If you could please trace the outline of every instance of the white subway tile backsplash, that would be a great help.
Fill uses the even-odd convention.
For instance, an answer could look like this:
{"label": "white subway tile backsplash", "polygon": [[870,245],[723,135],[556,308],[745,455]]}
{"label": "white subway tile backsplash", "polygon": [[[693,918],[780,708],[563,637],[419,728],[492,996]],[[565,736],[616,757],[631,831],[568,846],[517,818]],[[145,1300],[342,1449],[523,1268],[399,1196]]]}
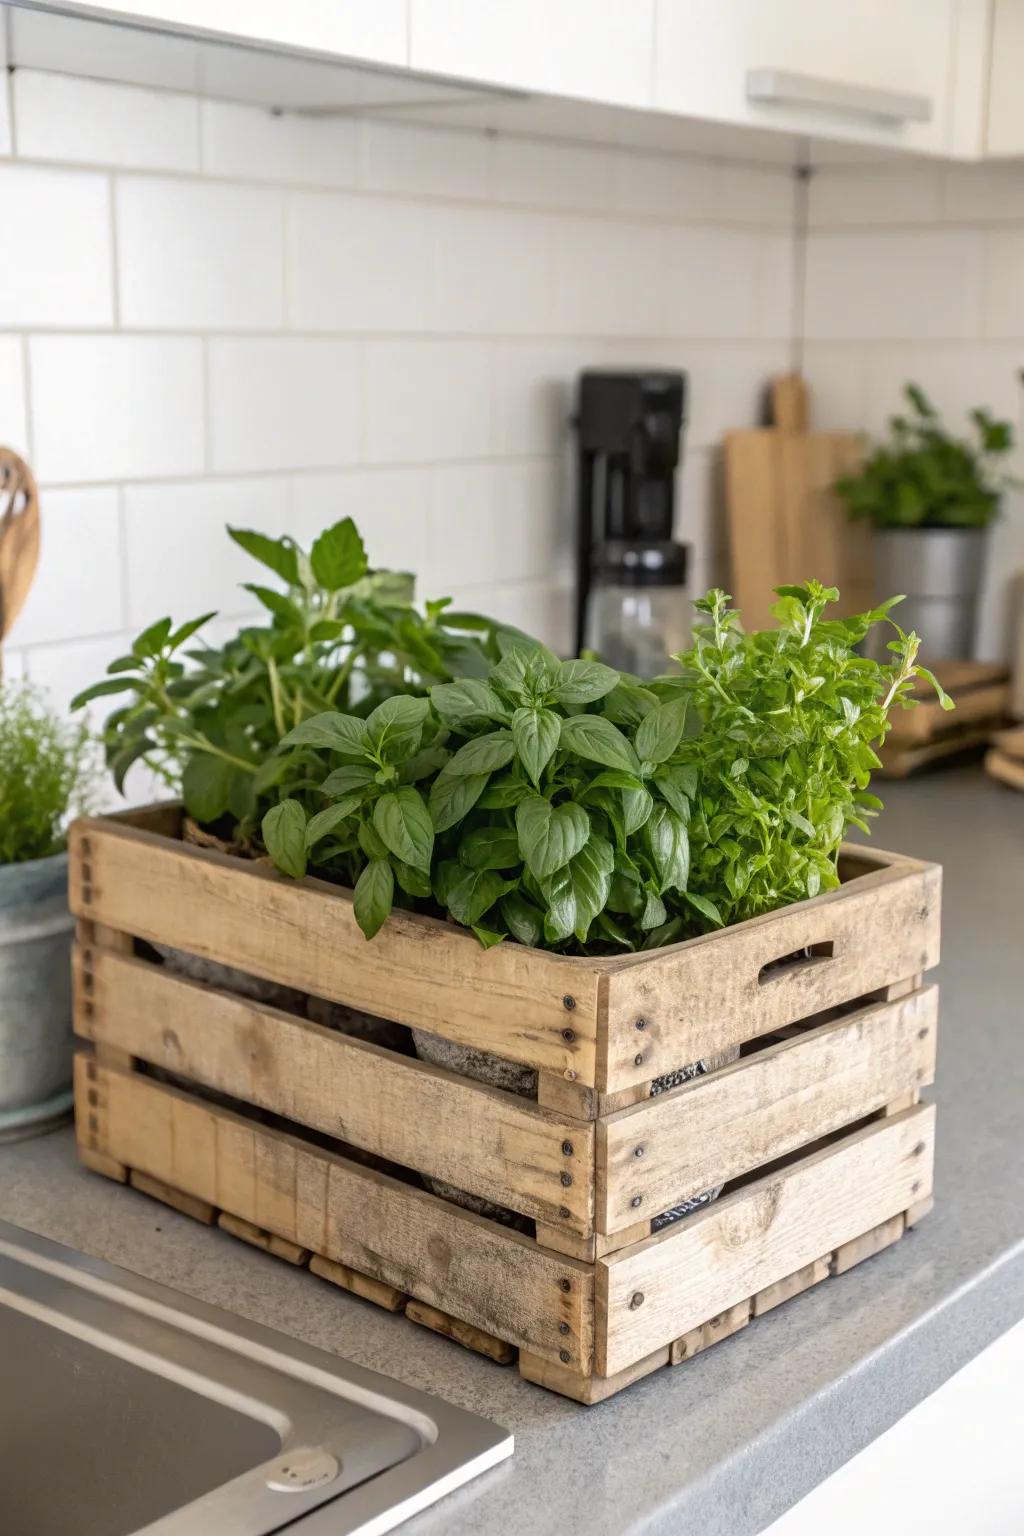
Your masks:
{"label": "white subway tile backsplash", "polygon": [[699,222],[712,219],[717,211],[716,168],[710,161],[660,154],[647,154],[631,150],[615,151],[612,161],[615,207],[625,214],[641,214],[660,219]]}
{"label": "white subway tile backsplash", "polygon": [[[109,663],[129,649],[131,638],[130,632],[111,632],[101,637],[77,639],[56,644],[31,647],[23,652],[24,669],[31,682],[46,692],[50,706],[60,714],[68,714],[71,700],[82,690],[102,678]],[[87,720],[93,730],[98,730],[107,716],[123,701],[120,696],[95,700],[76,720]],[[106,803],[116,804],[116,795]]]}
{"label": "white subway tile backsplash", "polygon": [[1019,162],[995,162],[947,166],[944,171],[943,214],[947,222],[954,224],[973,221],[1000,222],[1024,220],[1024,166]]}
{"label": "white subway tile backsplash", "polygon": [[492,163],[492,191],[497,202],[561,210],[607,210],[611,205],[616,182],[614,157],[602,148],[499,135],[493,140]]}
{"label": "white subway tile backsplash", "polygon": [[300,193],[289,198],[287,216],[289,325],[304,330],[359,331],[423,330],[426,326],[431,278],[431,210],[416,202],[377,200],[364,197]]}
{"label": "white subway tile backsplash", "polygon": [[981,316],[983,236],[967,228],[943,230],[811,234],[807,245],[805,331],[810,340],[967,339],[980,335]]}
{"label": "white subway tile backsplash", "polygon": [[45,489],[42,497],[43,521],[40,557],[33,585],[12,632],[14,642],[26,646],[106,633],[124,623],[121,577],[121,548],[118,489],[110,487],[67,490]]}
{"label": "white subway tile backsplash", "polygon": [[233,613],[252,605],[255,600],[239,588],[245,580],[277,585],[270,573],[261,570],[227,535],[226,526],[250,528],[275,536],[290,532],[287,482],[284,478],[256,477],[234,481],[211,480],[132,485],[125,489],[125,548],[129,602],[128,623],[136,629],[169,611],[177,623],[213,609]]}
{"label": "white subway tile backsplash", "polygon": [[461,207],[435,210],[431,225],[433,242],[428,316],[431,329],[449,333],[471,332],[536,334],[551,330],[554,317],[551,301],[551,264],[547,225],[541,220],[524,220],[519,214]]}
{"label": "white subway tile backsplash", "polygon": [[209,342],[208,369],[211,468],[218,473],[327,467],[354,462],[358,455],[359,417],[356,344],[350,341],[319,339],[224,339]]}
{"label": "white subway tile backsplash", "polygon": [[21,337],[3,334],[0,338],[0,444],[12,448],[24,457],[29,455],[26,407],[26,397]]}
{"label": "white subway tile backsplash", "polygon": [[30,340],[30,388],[36,473],[41,482],[104,481],[202,473],[203,467],[203,405],[202,344],[198,339],[170,337],[40,335]]}
{"label": "white subway tile backsplash", "polygon": [[995,339],[1024,337],[1024,229],[990,230],[985,237],[985,286],[984,335]]}
{"label": "white subway tile backsplash", "polygon": [[359,124],[359,184],[366,191],[476,199],[485,197],[488,185],[488,164],[490,140],[486,134],[477,130],[450,131],[364,117]]}
{"label": "white subway tile backsplash", "polygon": [[944,169],[937,164],[914,161],[909,164],[878,166],[847,165],[813,169],[808,184],[808,222],[811,228],[833,228],[854,225],[904,225],[938,222],[941,212]]}
{"label": "white subway tile backsplash", "polygon": [[585,341],[545,342],[513,341],[499,343],[495,351],[494,452],[501,456],[543,455],[552,457],[565,449],[570,439],[570,424],[578,372],[592,363],[590,349]]}
{"label": "white subway tile backsplash", "polygon": [[438,462],[488,456],[492,446],[492,372],[490,348],[484,343],[441,340],[373,340],[365,343],[365,367],[366,459],[371,462]]}
{"label": "white subway tile backsplash", "polygon": [[281,196],[276,191],[179,180],[129,177],[119,180],[116,191],[120,312],[123,325],[142,328],[175,328],[258,329],[279,327],[283,321],[283,214]]}
{"label": "white subway tile backsplash", "polygon": [[427,556],[427,520],[430,497],[429,472],[419,468],[380,468],[297,475],[290,481],[289,532],[307,547],[320,531],[346,517],[353,517],[364,540],[371,567],[410,571],[421,577],[417,585],[420,598],[436,595],[423,579]]}
{"label": "white subway tile backsplash", "polygon": [[864,348],[856,344],[811,342],[805,346],[802,370],[810,385],[809,402],[811,426],[817,430],[859,430],[864,423],[866,409]]}
{"label": "white subway tile backsplash", "polygon": [[352,187],[356,181],[358,123],[349,117],[314,117],[219,100],[205,100],[200,103],[203,170],[214,176],[329,187]]}
{"label": "white subway tile backsplash", "polygon": [[17,69],[12,78],[18,133],[18,153],[25,157],[138,168],[187,171],[199,168],[199,105],[193,96],[28,69]]}
{"label": "white subway tile backsplash", "polygon": [[0,244],[0,324],[19,326],[106,326],[113,320],[111,236],[107,177],[96,174],[8,164],[0,166],[0,197],[6,236]]}
{"label": "white subway tile backsplash", "polygon": [[667,329],[673,336],[701,338],[756,338],[789,336],[792,324],[792,244],[788,237],[778,234],[718,228],[679,228],[669,231],[664,283],[667,291]]}
{"label": "white subway tile backsplash", "polygon": [[[213,639],[254,610],[238,583],[256,574],[223,531],[226,522],[291,534],[306,545],[324,525],[351,514],[361,526],[373,564],[417,570],[420,593],[491,611],[567,650],[570,642],[574,460],[570,420],[576,376],[585,366],[682,368],[691,380],[678,527],[702,580],[722,561],[715,446],[725,428],[755,419],[762,383],[790,363],[793,181],[786,169],[367,117],[317,117],[190,95],[200,59],[182,39],[166,54],[168,91],[91,78],[104,64],[93,27],[78,26],[80,68],[46,17],[20,11],[12,20],[25,48],[14,83],[18,153],[33,163],[0,165],[0,195],[20,236],[0,253],[0,441],[29,447],[62,540],[50,547],[16,644],[31,674],[59,687],[61,700],[97,676],[134,630],[161,613],[222,612]],[[225,50],[218,84],[230,95],[239,59]],[[634,0],[622,0],[620,22],[630,29]],[[551,18],[538,6],[533,22],[545,33]]]}
{"label": "white subway tile backsplash", "polygon": [[655,224],[645,230],[641,239],[630,222],[579,217],[551,219],[552,269],[551,329],[554,334],[641,337],[665,334],[671,272],[666,246],[673,233]]}

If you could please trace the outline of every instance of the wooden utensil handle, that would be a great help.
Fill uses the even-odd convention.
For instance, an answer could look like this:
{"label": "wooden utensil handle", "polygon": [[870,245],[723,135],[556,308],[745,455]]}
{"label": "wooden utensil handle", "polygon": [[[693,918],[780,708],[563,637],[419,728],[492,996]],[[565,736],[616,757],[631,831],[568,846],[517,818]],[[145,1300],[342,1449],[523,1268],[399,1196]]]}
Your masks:
{"label": "wooden utensil handle", "polygon": [[28,595],[38,562],[40,539],[40,521],[38,492],[32,472],[26,462],[11,449],[0,447],[0,642],[9,633]]}
{"label": "wooden utensil handle", "polygon": [[795,432],[807,432],[809,423],[809,414],[807,385],[799,374],[789,374],[776,377],[772,382],[771,395],[773,424],[778,430]]}

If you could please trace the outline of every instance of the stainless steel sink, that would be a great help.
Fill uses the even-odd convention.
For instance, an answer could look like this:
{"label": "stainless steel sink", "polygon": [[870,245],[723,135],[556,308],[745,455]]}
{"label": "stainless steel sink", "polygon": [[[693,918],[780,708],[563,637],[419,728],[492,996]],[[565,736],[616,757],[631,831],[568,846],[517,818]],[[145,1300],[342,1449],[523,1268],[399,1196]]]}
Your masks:
{"label": "stainless steel sink", "polygon": [[287,1528],[304,1536],[371,1536],[385,1531],[512,1453],[512,1436],[486,1421],[412,1389],[0,1221],[0,1526],[14,1536],[49,1536],[66,1529],[84,1536],[260,1536]]}

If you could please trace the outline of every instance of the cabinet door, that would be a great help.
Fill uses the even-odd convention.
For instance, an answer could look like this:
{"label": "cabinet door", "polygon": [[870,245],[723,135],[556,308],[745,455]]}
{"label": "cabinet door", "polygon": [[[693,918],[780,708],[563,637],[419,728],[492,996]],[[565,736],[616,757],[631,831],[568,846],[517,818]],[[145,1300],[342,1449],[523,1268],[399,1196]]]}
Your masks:
{"label": "cabinet door", "polygon": [[651,61],[654,31],[654,0],[410,0],[410,66],[415,69],[543,93],[635,107],[651,106]]}
{"label": "cabinet door", "polygon": [[[663,110],[850,141],[940,152],[948,142],[955,0],[735,0],[657,0],[654,106]],[[759,82],[761,99],[751,99]]]}
{"label": "cabinet door", "polygon": [[994,8],[986,151],[993,156],[1024,154],[1024,91],[1020,88],[1024,74],[1024,0],[995,0]]}

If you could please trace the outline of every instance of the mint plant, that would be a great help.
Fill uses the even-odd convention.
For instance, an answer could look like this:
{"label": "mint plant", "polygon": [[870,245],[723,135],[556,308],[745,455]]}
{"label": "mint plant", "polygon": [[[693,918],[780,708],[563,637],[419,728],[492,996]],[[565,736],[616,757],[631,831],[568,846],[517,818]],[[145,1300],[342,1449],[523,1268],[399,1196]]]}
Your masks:
{"label": "mint plant", "polygon": [[880,528],[936,527],[955,528],[984,528],[997,516],[1001,491],[1016,482],[1001,472],[999,465],[1014,448],[1014,435],[1011,423],[994,419],[984,408],[970,412],[975,441],[955,438],[944,428],[934,407],[920,388],[911,384],[904,388],[910,414],[890,417],[890,443],[877,446],[857,473],[842,476],[834,486],[853,519],[865,519]]}
{"label": "mint plant", "polygon": [[427,603],[422,615],[412,605],[412,577],[369,569],[364,545],[350,517],[324,531],[306,552],[288,537],[274,539],[253,531],[229,528],[228,533],[278,583],[248,582],[244,587],[270,615],[268,624],[245,626],[221,645],[203,645],[196,635],[216,614],[208,613],[176,626],[166,617],[151,624],[135,639],[129,653],[110,662],[106,677],[77,695],[73,709],[101,697],[127,693],[132,697],[106,720],[103,736],[108,765],[120,790],[130,767],[140,759],[183,798],[188,812],[207,825],[229,816],[236,839],[246,841],[277,794],[303,788],[286,782],[290,760],[272,755],[279,741],[303,719],[339,708],[365,715],[390,694],[420,691],[457,673],[483,674],[489,666],[490,622],[472,615],[449,615],[447,602]]}
{"label": "mint plant", "polygon": [[98,769],[86,727],[66,724],[46,706],[43,696],[25,682],[0,683],[0,865],[25,862],[49,857],[65,848],[65,826],[71,814],[87,812]]}
{"label": "mint plant", "polygon": [[[893,708],[911,707],[917,664],[918,636],[904,634],[888,616],[892,601],[860,617],[832,621],[823,615],[838,593],[811,582],[778,590],[777,630],[747,635],[720,590],[702,600],[693,648],[677,657],[679,672],[644,683],[591,660],[564,661],[526,636],[498,635],[502,658],[483,676],[433,685],[428,698],[392,697],[363,718],[332,711],[304,721],[285,736],[274,757],[298,792],[285,796],[262,820],[262,838],[277,867],[297,878],[309,867],[354,887],[355,916],[370,939],[395,905],[445,913],[488,945],[506,939],[571,953],[630,951],[657,946],[754,915],[838,885],[837,854],[849,826],[865,827],[882,805],[867,788]],[[878,621],[892,625],[891,662],[879,666],[853,649]],[[932,677],[943,706],[953,706]]]}

